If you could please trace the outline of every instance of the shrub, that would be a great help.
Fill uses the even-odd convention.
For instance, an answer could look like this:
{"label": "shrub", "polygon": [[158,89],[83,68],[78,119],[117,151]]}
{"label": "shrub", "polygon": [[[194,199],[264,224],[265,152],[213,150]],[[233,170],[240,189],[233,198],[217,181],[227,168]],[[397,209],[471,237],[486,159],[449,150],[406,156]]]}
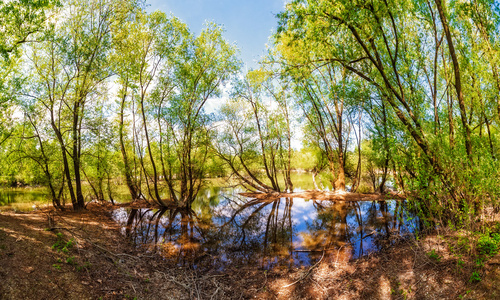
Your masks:
{"label": "shrub", "polygon": [[484,233],[486,234],[481,235],[478,241],[477,247],[478,251],[481,255],[495,255],[499,250],[500,239],[500,235],[496,233],[495,233],[490,236],[489,232]]}
{"label": "shrub", "polygon": [[436,252],[435,249],[432,249],[428,254],[427,252],[428,257],[434,260],[439,262],[441,258],[440,257]]}
{"label": "shrub", "polygon": [[471,276],[469,280],[469,282],[473,283],[480,282],[481,280],[480,274],[476,271],[474,271]]}

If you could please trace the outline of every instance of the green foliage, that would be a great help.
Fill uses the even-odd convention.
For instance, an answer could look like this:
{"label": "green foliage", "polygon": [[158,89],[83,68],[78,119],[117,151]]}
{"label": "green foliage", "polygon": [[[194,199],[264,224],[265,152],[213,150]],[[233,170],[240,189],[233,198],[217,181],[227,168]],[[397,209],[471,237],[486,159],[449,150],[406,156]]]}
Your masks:
{"label": "green foliage", "polygon": [[441,259],[440,255],[434,250],[436,249],[432,249],[428,254],[427,252],[427,256],[431,259],[437,261],[438,263]]}
{"label": "green foliage", "polygon": [[366,184],[361,184],[358,188],[356,192],[359,193],[365,194],[372,193],[373,191],[371,187]]}
{"label": "green foliage", "polygon": [[[275,47],[288,67],[287,71],[302,82],[310,78],[305,70],[317,70],[320,61],[322,68],[342,67],[347,77],[352,76],[352,83],[367,90],[360,103],[367,119],[369,146],[364,149],[365,174],[375,189],[385,180],[378,175],[392,169],[394,186],[405,191],[411,208],[418,214],[423,223],[429,226],[441,226],[449,221],[459,229],[478,230],[476,218],[485,207],[497,206],[500,198],[500,163],[497,158],[500,154],[498,146],[498,114],[496,98],[500,92],[496,73],[487,70],[498,69],[499,38],[497,33],[500,18],[498,6],[487,2],[474,2],[436,1],[427,3],[403,0],[393,2],[371,1],[368,5],[364,2],[294,0],[287,3],[285,11],[279,14],[279,27],[274,37]],[[320,95],[329,87],[335,96],[335,84],[308,89]],[[312,120],[312,127],[322,124],[320,120]],[[312,96],[303,94],[302,99]],[[448,30],[454,34],[445,35]]]}
{"label": "green foliage", "polygon": [[69,264],[75,265],[77,271],[81,271],[85,269],[90,269],[91,265],[89,262],[85,262],[82,266],[77,265],[76,262],[75,263],[73,259],[70,264],[68,261],[67,263]]}
{"label": "green foliage", "polygon": [[2,28],[0,31],[0,57],[3,59],[8,60],[13,53],[15,54],[19,51],[20,45],[28,41],[29,36],[39,31],[43,30],[44,24],[46,20],[47,10],[59,4],[59,1],[55,0],[44,0],[40,1],[36,0],[25,0],[23,1],[17,0],[11,1],[0,1],[0,19],[2,23]]}
{"label": "green foliage", "polygon": [[484,259],[482,258],[477,258],[475,262],[475,266],[480,269],[484,267]]}
{"label": "green foliage", "polygon": [[400,294],[399,295],[403,296],[403,299],[407,299],[409,294],[411,293],[411,285],[408,289],[400,288],[401,287],[401,283],[398,281],[396,281],[396,289],[392,288],[391,290],[391,294],[396,295]]}
{"label": "green foliage", "polygon": [[70,265],[76,265],[75,258],[74,256],[71,256],[66,259],[66,263]]}
{"label": "green foliage", "polygon": [[469,237],[468,235],[459,235],[458,239],[457,244],[460,250],[464,253],[470,253],[472,250],[473,242]]}
{"label": "green foliage", "polygon": [[[292,157],[296,157],[291,145],[292,131],[289,105],[291,94],[287,82],[274,80],[271,76],[272,71],[265,69],[250,71],[243,80],[236,81],[232,97],[229,101],[222,106],[217,120],[222,124],[217,136],[217,141],[214,145],[215,151],[237,178],[251,189],[262,191],[288,191],[292,189],[290,174],[291,169],[297,165],[292,166]],[[281,186],[281,174],[285,184]]]}
{"label": "green foliage", "polygon": [[466,295],[459,295],[459,299],[464,299],[464,297],[468,295],[471,291],[472,290],[467,290],[465,294]]}
{"label": "green foliage", "polygon": [[305,170],[310,172],[315,169],[322,170],[326,167],[327,163],[327,159],[324,152],[313,144],[307,141],[307,138],[299,151],[295,151],[293,157],[293,167],[296,169],[300,169]]}
{"label": "green foliage", "polygon": [[59,252],[64,252],[62,253],[68,254],[74,245],[74,239],[69,239],[71,240],[66,241],[64,235],[61,233],[57,233],[56,235],[57,239],[55,243],[51,246],[51,248]]}
{"label": "green foliage", "polygon": [[477,245],[477,247],[479,254],[484,255],[491,256],[497,254],[499,250],[500,242],[500,234],[496,233],[494,233],[490,235],[489,232],[485,232],[487,233],[481,235],[478,240]]}
{"label": "green foliage", "polygon": [[[139,174],[150,179],[146,183],[150,199],[161,205],[167,205],[161,195],[165,191],[170,201],[176,204],[190,206],[207,175],[222,176],[225,172],[218,159],[214,157],[210,147],[213,136],[210,126],[214,116],[205,112],[205,105],[210,98],[220,96],[223,86],[235,73],[239,67],[239,62],[236,57],[237,49],[223,38],[223,28],[209,22],[198,36],[193,35],[184,23],[174,17],[168,18],[165,14],[159,11],[149,14],[142,10],[137,10],[130,19],[116,28],[116,36],[114,43],[117,51],[112,57],[118,78],[121,114],[130,113],[138,116],[137,122],[128,126],[121,117],[119,125],[120,146],[126,179],[130,190],[141,189],[140,185],[132,179]],[[126,134],[130,127],[142,129],[145,156],[137,157],[136,141],[129,143]],[[164,184],[160,183],[159,176],[163,177]]]}
{"label": "green foliage", "polygon": [[[84,0],[13,0],[0,3],[0,184],[40,184],[48,186],[53,204],[59,208],[64,198],[69,196],[75,208],[83,208],[85,198],[106,200],[113,197],[113,182],[124,176],[133,200],[142,196],[161,205],[172,204],[190,206],[209,177],[236,175],[246,188],[262,191],[291,191],[290,170],[299,169],[313,173],[320,189],[329,187],[343,177],[360,192],[387,192],[384,188],[389,185],[405,194],[410,208],[425,226],[464,230],[450,249],[455,253],[474,254],[474,244],[480,256],[478,267],[482,267],[483,259],[499,252],[500,234],[485,232],[477,220],[487,208],[499,208],[500,191],[499,96],[499,7],[490,1],[345,1],[291,0],[279,16],[279,26],[260,68],[241,75],[237,48],[224,39],[224,27],[209,22],[197,36],[179,19],[161,12],[147,13],[141,1]],[[74,244],[59,233],[52,249],[68,256]],[[208,110],[224,93],[230,85],[231,99],[215,109]],[[211,190],[209,200],[195,205],[204,211],[218,202]],[[302,149],[294,150],[291,143],[302,132]],[[433,249],[427,256],[438,262],[441,258]],[[72,256],[65,259],[68,264],[74,263]]]}
{"label": "green foliage", "polygon": [[481,277],[478,271],[473,271],[473,272],[470,277],[469,280],[469,282],[474,283],[480,282],[481,281]]}

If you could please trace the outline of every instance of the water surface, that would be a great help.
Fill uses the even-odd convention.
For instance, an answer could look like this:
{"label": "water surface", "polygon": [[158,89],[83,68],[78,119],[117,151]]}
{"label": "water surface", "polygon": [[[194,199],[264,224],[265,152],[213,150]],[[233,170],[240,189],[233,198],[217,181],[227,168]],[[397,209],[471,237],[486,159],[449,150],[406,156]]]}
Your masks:
{"label": "water surface", "polygon": [[0,211],[4,210],[25,211],[30,211],[43,206],[47,205],[51,203],[49,194],[47,188],[41,187],[30,187],[10,188],[4,187],[6,188],[0,188]]}
{"label": "water surface", "polygon": [[[187,264],[201,268],[223,269],[232,266],[257,265],[263,268],[278,266],[298,267],[312,265],[321,258],[335,262],[339,260],[354,259],[393,245],[394,241],[414,233],[417,222],[406,210],[404,202],[395,200],[367,202],[320,201],[296,198],[283,198],[276,200],[257,200],[239,196],[242,190],[220,187],[221,182],[211,181],[212,187],[204,188],[189,211],[184,209],[158,210],[143,209],[139,210],[121,209],[114,212],[114,217],[123,227],[123,231],[136,245],[177,264]],[[34,209],[51,203],[47,188],[0,188],[0,210],[10,209],[25,211]],[[312,189],[311,177],[307,174],[292,174],[297,191]],[[114,200],[118,202],[130,202],[125,185],[115,185],[112,191]],[[85,199],[90,200],[92,195],[87,186]],[[324,181],[321,185],[328,189],[328,182]]]}
{"label": "water surface", "polygon": [[319,201],[296,198],[283,198],[276,200],[259,200],[238,196],[239,190],[218,188],[206,189],[195,202],[191,210],[181,209],[160,210],[142,209],[122,209],[115,211],[114,218],[123,225],[123,231],[135,244],[178,264],[189,264],[196,267],[218,268],[222,269],[229,266],[256,265],[266,269],[275,266],[301,267],[313,264],[320,258],[336,261],[357,258],[389,246],[396,240],[411,234],[415,231],[416,223],[406,211],[404,202],[396,200],[365,202]]}

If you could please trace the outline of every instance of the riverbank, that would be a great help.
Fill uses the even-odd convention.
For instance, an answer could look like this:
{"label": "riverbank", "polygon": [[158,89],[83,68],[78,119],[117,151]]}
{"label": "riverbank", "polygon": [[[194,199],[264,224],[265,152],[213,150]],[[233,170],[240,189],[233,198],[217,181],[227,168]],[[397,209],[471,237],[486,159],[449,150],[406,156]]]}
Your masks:
{"label": "riverbank", "polygon": [[314,266],[300,268],[281,266],[266,270],[253,266],[232,266],[222,271],[213,270],[206,272],[194,270],[188,266],[174,266],[157,256],[134,247],[121,233],[120,228],[111,217],[111,213],[116,207],[91,203],[86,211],[78,213],[70,211],[61,212],[48,209],[29,213],[0,212],[0,294],[2,299],[136,299],[248,299],[256,297],[263,299],[456,299],[460,296],[471,299],[493,299],[499,295],[497,257],[488,261],[482,271],[483,280],[479,283],[469,282],[475,263],[464,257],[459,260],[449,249],[449,242],[453,238],[442,234],[430,234],[418,241],[412,239],[388,240],[386,250],[352,261],[339,259],[335,254],[324,254]]}
{"label": "riverbank", "polygon": [[373,201],[396,200],[404,200],[404,195],[394,192],[390,192],[386,194],[370,193],[369,194],[345,192],[309,190],[307,191],[288,193],[271,193],[249,192],[239,193],[239,195],[250,198],[259,199],[273,200],[281,198],[298,198],[314,200],[341,201],[351,202],[354,201]]}

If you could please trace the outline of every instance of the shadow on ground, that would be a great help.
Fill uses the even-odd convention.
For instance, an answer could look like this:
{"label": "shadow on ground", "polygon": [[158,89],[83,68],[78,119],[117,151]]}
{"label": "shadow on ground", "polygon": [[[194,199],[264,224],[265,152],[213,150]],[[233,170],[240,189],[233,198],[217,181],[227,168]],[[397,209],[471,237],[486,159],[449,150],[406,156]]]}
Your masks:
{"label": "shadow on ground", "polygon": [[[471,272],[458,266],[457,259],[449,254],[444,240],[431,236],[422,241],[404,240],[393,243],[385,251],[353,261],[341,261],[335,251],[325,254],[319,263],[311,267],[297,268],[280,266],[267,271],[256,266],[233,266],[223,271],[204,271],[172,265],[157,256],[133,247],[120,232],[120,227],[109,217],[113,207],[96,205],[81,213],[67,212],[35,212],[26,214],[0,213],[0,299],[220,299],[452,299],[456,299],[464,295],[471,299],[483,298],[490,299],[498,294],[498,280],[500,271],[494,263],[485,268],[488,273],[482,283],[473,285],[467,282]],[[438,259],[429,257],[431,250],[435,250]],[[474,290],[467,295],[467,290]]]}

